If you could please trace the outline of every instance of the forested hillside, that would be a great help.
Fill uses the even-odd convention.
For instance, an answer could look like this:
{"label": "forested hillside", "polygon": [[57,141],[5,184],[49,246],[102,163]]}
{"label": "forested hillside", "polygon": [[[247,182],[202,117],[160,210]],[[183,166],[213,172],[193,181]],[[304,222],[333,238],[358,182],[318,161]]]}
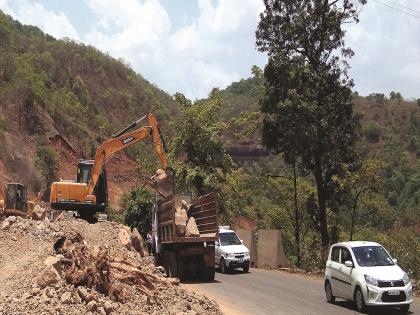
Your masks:
{"label": "forested hillside", "polygon": [[[114,132],[122,128],[149,110],[154,112],[163,126],[168,127],[168,118],[177,113],[177,105],[169,95],[152,85],[135,72],[122,60],[116,60],[92,47],[74,42],[69,39],[57,40],[33,26],[23,25],[0,11],[0,181],[20,181],[26,183],[31,191],[37,191],[53,180],[60,177],[72,180],[75,176],[75,164],[80,157],[92,157],[97,146]],[[127,156],[123,155],[118,162],[124,161],[122,169],[118,169],[117,160],[109,167],[116,170],[116,175],[110,177],[112,189],[121,190],[117,182],[123,185],[132,172],[125,167],[134,165]]]}
{"label": "forested hillside", "polygon": [[[393,92],[388,96],[376,93],[365,97],[354,94],[354,103],[355,109],[362,117],[362,127],[359,144],[359,151],[362,156],[369,159],[380,160],[384,161],[384,189],[383,193],[386,199],[383,209],[390,208],[398,212],[397,217],[417,221],[420,217],[420,100],[406,100],[398,93]],[[259,114],[259,98],[263,92],[264,84],[263,79],[257,76],[233,83],[228,87],[220,92],[223,102],[222,117],[227,121],[231,121],[232,134],[240,135],[234,144],[245,143],[250,149],[260,147],[260,138],[259,127],[261,120],[254,120]],[[243,117],[242,121],[239,117]]]}
{"label": "forested hillside", "polygon": [[[405,257],[403,262],[414,276],[418,277],[420,271],[418,257],[420,253],[419,244],[420,226],[420,100],[405,100],[399,93],[391,92],[389,96],[381,94],[372,94],[366,97],[354,93],[353,100],[355,111],[361,115],[361,129],[359,133],[358,150],[361,167],[357,172],[345,171],[341,178],[336,178],[337,192],[335,202],[329,205],[327,216],[331,228],[330,233],[332,242],[349,239],[353,208],[355,211],[355,223],[353,239],[372,239],[383,243],[401,257]],[[228,136],[228,151],[232,151],[234,159],[242,166],[236,168],[227,177],[224,189],[228,216],[232,218],[242,215],[255,221],[260,228],[278,228],[283,230],[289,257],[296,263],[295,233],[296,229],[296,219],[294,211],[292,169],[284,164],[281,156],[270,155],[261,147],[261,131],[262,117],[260,112],[259,97],[263,94],[264,82],[257,72],[255,77],[236,82],[224,90],[220,91],[223,105],[221,115],[225,121],[229,122]],[[312,250],[319,245],[319,235],[312,217],[316,208],[315,185],[314,180],[306,170],[298,166],[297,188],[299,224],[301,243],[302,267],[316,266],[321,257]],[[234,155],[238,152],[238,145],[245,156]],[[260,157],[246,152],[261,152]]]}

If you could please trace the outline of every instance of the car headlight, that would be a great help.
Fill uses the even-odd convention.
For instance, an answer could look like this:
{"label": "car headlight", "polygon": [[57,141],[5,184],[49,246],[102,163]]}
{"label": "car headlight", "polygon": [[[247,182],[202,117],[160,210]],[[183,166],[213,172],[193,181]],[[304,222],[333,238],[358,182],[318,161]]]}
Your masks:
{"label": "car headlight", "polygon": [[374,286],[378,286],[378,279],[377,279],[373,277],[368,275],[364,275],[365,279],[367,283]]}
{"label": "car headlight", "polygon": [[229,258],[234,258],[235,257],[234,253],[228,253],[227,256]]}
{"label": "car headlight", "polygon": [[244,253],[245,258],[246,257],[250,257],[250,255],[249,251],[245,252]]}
{"label": "car headlight", "polygon": [[404,285],[406,285],[410,283],[411,282],[409,277],[407,273],[405,272],[403,277],[402,279],[404,283]]}

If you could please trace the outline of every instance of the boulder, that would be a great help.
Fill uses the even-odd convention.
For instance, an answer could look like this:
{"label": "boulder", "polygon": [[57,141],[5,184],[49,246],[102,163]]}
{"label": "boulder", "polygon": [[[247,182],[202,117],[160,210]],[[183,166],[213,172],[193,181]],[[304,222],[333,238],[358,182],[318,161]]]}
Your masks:
{"label": "boulder", "polygon": [[61,258],[64,258],[60,255],[56,255],[58,256],[49,256],[45,259],[44,263],[47,267],[52,266],[59,276],[60,274],[61,276],[62,270]]}
{"label": "boulder", "polygon": [[111,314],[114,310],[113,304],[109,301],[107,301],[104,303],[104,307],[106,314]]}
{"label": "boulder", "polygon": [[5,221],[10,222],[12,224],[16,222],[17,220],[16,216],[10,216],[6,218]]}
{"label": "boulder", "polygon": [[60,277],[55,269],[51,266],[49,266],[37,277],[36,281],[39,287],[42,289],[46,287],[50,286],[60,281]]}
{"label": "boulder", "polygon": [[62,295],[60,299],[63,304],[71,304],[72,300],[72,296],[71,292],[66,292],[63,294]]}
{"label": "boulder", "polygon": [[142,257],[146,256],[146,250],[145,250],[143,238],[141,236],[137,228],[134,228],[132,233],[131,235],[131,239],[132,245],[136,251],[138,251]]}
{"label": "boulder", "polygon": [[88,310],[92,312],[96,312],[96,311],[98,307],[98,305],[96,301],[94,300],[93,300],[89,302],[86,307],[87,307]]}
{"label": "boulder", "polygon": [[185,231],[185,236],[188,237],[193,237],[200,236],[200,234],[194,218],[195,217],[190,217],[186,226]]}
{"label": "boulder", "polygon": [[1,230],[8,230],[11,225],[11,222],[9,221],[4,221],[1,226]]}
{"label": "boulder", "polygon": [[179,207],[176,209],[175,216],[175,223],[176,227],[178,230],[178,232],[181,236],[185,234],[185,229],[187,224],[188,218],[187,212],[183,207]]}
{"label": "boulder", "polygon": [[44,220],[46,216],[46,209],[42,207],[39,205],[35,205],[33,210],[32,213],[32,219],[35,220]]}
{"label": "boulder", "polygon": [[132,247],[131,234],[130,232],[123,228],[120,228],[118,236],[120,241],[123,246],[130,250],[131,250]]}

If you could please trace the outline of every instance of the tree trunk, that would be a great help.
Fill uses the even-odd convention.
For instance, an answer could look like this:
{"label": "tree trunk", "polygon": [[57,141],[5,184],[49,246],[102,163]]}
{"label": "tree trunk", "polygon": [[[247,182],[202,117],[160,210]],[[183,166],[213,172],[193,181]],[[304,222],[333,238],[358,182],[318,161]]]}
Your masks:
{"label": "tree trunk", "polygon": [[350,241],[354,240],[353,239],[354,224],[355,218],[355,214],[357,206],[357,202],[355,200],[353,207],[352,217],[351,226],[350,237]]}
{"label": "tree trunk", "polygon": [[295,222],[295,234],[296,248],[297,262],[297,266],[299,267],[301,266],[301,262],[300,241],[300,228],[299,215],[297,197],[297,190],[296,169],[296,161],[294,158],[293,167],[293,178],[294,192]]}
{"label": "tree trunk", "polygon": [[322,254],[323,260],[326,260],[330,239],[329,241],[328,226],[326,212],[326,194],[324,186],[324,182],[322,176],[322,172],[319,168],[314,174],[316,179],[317,191],[319,210],[319,217],[321,238]]}

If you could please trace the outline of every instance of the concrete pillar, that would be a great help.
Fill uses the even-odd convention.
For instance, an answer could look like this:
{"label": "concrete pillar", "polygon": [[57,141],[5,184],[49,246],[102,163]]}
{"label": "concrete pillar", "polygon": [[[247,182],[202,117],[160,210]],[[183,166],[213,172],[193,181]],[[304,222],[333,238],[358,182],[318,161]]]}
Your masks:
{"label": "concrete pillar", "polygon": [[258,230],[258,238],[257,247],[258,257],[257,264],[258,268],[264,268],[275,269],[281,267],[289,267],[290,265],[286,256],[285,255],[282,243],[282,238],[280,230]]}
{"label": "concrete pillar", "polygon": [[251,266],[253,266],[257,265],[257,251],[256,234],[256,230],[249,230],[237,229],[236,232],[238,236],[242,241],[243,239],[243,244],[249,249],[250,253],[250,258]]}

